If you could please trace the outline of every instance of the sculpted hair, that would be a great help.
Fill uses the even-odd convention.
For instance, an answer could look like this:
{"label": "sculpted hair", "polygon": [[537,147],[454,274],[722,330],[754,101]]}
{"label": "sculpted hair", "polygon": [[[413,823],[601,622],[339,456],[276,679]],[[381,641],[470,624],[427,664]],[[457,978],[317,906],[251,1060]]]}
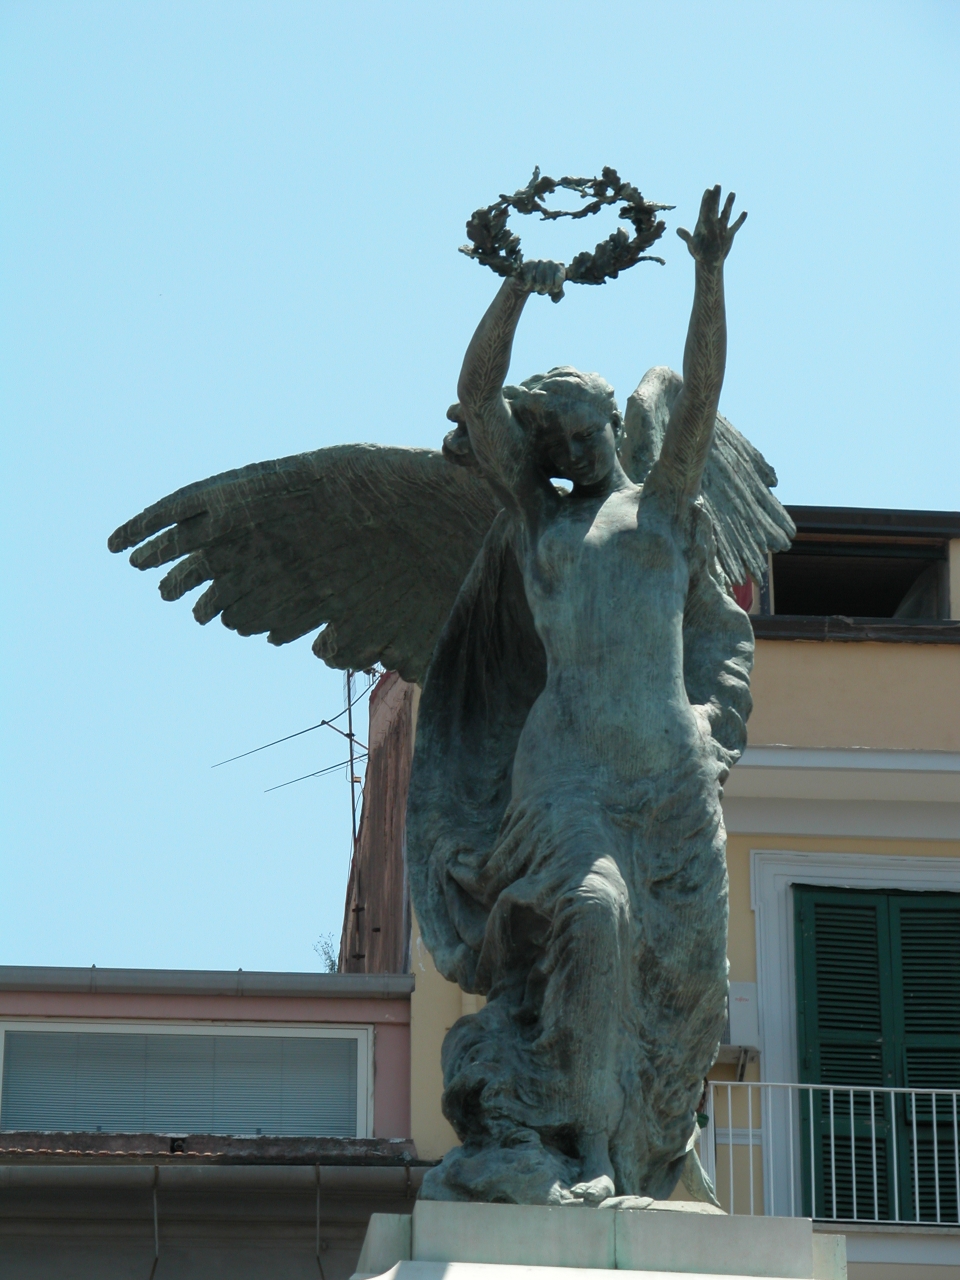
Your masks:
{"label": "sculpted hair", "polygon": [[521,424],[537,435],[548,434],[557,429],[566,411],[585,401],[592,403],[608,414],[619,435],[621,419],[613,388],[600,374],[584,373],[570,366],[557,366],[543,374],[536,374],[516,386],[504,386],[503,393]]}
{"label": "sculpted hair", "polygon": [[[612,386],[599,374],[582,372],[570,366],[557,366],[543,374],[536,374],[517,385],[504,386],[503,393],[519,423],[538,452],[544,452],[561,429],[565,413],[585,401],[593,403],[608,415],[618,438],[623,425]],[[443,451],[449,460],[459,465],[476,467],[476,461],[469,440],[461,405],[450,405],[446,417],[458,426],[445,437]],[[549,470],[549,462],[544,457],[544,467]]]}

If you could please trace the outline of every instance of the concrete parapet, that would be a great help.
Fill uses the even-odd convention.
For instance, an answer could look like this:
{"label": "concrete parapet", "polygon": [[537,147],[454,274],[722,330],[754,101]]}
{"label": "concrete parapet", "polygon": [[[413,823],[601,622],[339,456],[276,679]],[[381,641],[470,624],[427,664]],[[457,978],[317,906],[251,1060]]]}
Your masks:
{"label": "concrete parapet", "polygon": [[664,1275],[754,1277],[769,1280],[846,1280],[845,1242],[842,1236],[814,1234],[810,1219],[736,1216],[702,1212],[702,1206],[670,1202],[642,1209],[571,1206],[532,1206],[420,1201],[407,1221],[403,1215],[373,1215],[354,1280],[390,1272],[391,1280],[520,1280],[519,1271],[528,1280],[565,1280],[571,1269],[578,1271],[578,1280],[598,1280],[602,1272],[614,1269],[645,1280]]}

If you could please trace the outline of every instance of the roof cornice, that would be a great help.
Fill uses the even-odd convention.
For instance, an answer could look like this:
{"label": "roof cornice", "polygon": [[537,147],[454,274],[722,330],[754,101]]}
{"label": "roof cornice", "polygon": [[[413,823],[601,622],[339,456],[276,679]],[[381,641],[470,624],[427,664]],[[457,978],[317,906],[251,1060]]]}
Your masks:
{"label": "roof cornice", "polygon": [[405,999],[412,993],[415,983],[414,974],[358,974],[291,972],[97,968],[0,965],[0,991],[35,991],[120,994],[247,996]]}

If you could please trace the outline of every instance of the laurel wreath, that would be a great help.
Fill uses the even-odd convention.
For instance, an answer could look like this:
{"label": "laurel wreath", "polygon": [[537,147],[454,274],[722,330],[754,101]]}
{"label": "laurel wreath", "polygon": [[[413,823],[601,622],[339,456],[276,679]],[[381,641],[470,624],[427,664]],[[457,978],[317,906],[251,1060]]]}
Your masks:
{"label": "laurel wreath", "polygon": [[[631,224],[635,233],[632,237],[621,227],[598,244],[593,252],[584,251],[575,256],[565,271],[565,281],[599,286],[640,261],[654,261],[664,265],[662,258],[644,252],[662,236],[666,224],[655,215],[675,206],[647,202],[637,188],[621,180],[615,169],[605,167],[600,178],[563,177],[557,180],[541,175],[537,166],[529,184],[511,196],[502,195],[495,203],[475,211],[465,225],[470,243],[459,250],[503,277],[519,276],[524,262],[519,237],[507,227],[511,211],[523,214],[539,213],[542,220],[554,220],[563,217],[581,219],[613,204],[621,204],[618,216]],[[572,210],[550,209],[544,204],[544,197],[551,195],[559,189],[574,192],[588,203]],[[562,290],[553,299],[559,300]]]}

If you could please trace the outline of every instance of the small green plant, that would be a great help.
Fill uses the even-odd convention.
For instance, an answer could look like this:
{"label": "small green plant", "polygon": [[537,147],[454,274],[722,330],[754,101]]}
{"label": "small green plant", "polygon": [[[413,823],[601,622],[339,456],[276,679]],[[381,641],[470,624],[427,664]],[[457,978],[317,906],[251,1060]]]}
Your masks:
{"label": "small green plant", "polygon": [[324,972],[334,973],[339,971],[339,947],[337,939],[331,931],[321,935],[313,945],[313,949],[320,958]]}

